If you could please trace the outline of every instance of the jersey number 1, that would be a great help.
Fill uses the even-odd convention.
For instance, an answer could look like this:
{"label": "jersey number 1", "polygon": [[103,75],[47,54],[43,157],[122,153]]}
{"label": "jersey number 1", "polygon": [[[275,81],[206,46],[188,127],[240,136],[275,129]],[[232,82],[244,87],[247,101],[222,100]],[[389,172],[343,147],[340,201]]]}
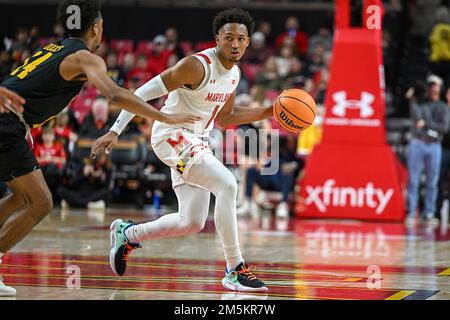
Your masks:
{"label": "jersey number 1", "polygon": [[[50,52],[49,52],[44,55],[40,57],[29,63],[30,58],[29,58],[25,60],[23,65],[14,70],[11,74],[13,76],[17,75],[18,78],[23,79],[31,72],[36,69],[38,65],[39,65],[48,59],[54,54]],[[38,52],[31,57],[35,58],[41,55],[42,55],[42,51]],[[20,73],[18,72],[21,71]]]}

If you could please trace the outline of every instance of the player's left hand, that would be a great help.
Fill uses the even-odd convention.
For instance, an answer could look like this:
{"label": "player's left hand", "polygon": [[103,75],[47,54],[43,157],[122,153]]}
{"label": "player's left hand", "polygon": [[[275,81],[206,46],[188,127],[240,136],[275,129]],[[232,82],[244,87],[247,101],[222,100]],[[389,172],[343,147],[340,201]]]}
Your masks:
{"label": "player's left hand", "polygon": [[23,106],[25,104],[25,100],[17,94],[3,87],[0,87],[0,113],[7,113],[11,111],[12,111],[16,113],[21,113],[24,111]]}
{"label": "player's left hand", "polygon": [[91,149],[91,157],[95,159],[96,155],[100,152],[101,152],[105,151],[106,155],[110,153],[114,145],[117,143],[118,139],[118,135],[117,133],[113,131],[109,131],[109,132],[97,139],[94,143]]}

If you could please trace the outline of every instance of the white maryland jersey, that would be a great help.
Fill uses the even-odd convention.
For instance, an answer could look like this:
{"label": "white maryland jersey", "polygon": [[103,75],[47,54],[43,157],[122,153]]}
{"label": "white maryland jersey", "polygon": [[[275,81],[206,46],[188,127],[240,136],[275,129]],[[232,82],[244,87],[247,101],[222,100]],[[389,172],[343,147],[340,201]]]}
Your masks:
{"label": "white maryland jersey", "polygon": [[186,87],[182,87],[169,93],[169,95],[161,111],[169,114],[182,113],[190,114],[201,117],[201,121],[194,124],[170,125],[157,121],[154,122],[152,133],[152,143],[156,143],[163,138],[171,135],[174,129],[183,128],[190,130],[200,137],[207,137],[214,125],[214,120],[220,110],[236,89],[240,79],[240,69],[235,65],[232,69],[228,70],[222,65],[217,56],[216,48],[211,48],[193,55],[203,64],[205,71],[205,77],[199,87],[193,90]]}

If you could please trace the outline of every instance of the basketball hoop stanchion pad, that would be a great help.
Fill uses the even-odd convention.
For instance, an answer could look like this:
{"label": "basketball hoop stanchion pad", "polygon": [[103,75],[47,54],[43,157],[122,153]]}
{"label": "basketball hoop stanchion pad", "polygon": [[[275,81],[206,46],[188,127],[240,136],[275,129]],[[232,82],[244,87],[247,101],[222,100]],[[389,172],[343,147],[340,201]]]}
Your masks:
{"label": "basketball hoop stanchion pad", "polygon": [[383,221],[399,221],[404,219],[405,211],[404,197],[407,180],[407,171],[386,142],[385,131],[384,69],[382,61],[380,32],[366,29],[346,28],[336,30],[330,76],[325,102],[326,110],[324,120],[322,141],[308,158],[303,177],[300,182],[298,198],[295,208],[296,217],[321,218],[342,218]]}

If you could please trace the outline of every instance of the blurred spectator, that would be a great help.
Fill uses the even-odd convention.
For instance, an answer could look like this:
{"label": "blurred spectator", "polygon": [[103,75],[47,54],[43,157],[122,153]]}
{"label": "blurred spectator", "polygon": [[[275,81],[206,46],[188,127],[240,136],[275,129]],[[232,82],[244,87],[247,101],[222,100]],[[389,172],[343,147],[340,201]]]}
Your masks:
{"label": "blurred spectator", "polygon": [[280,52],[278,56],[276,56],[276,61],[279,75],[284,78],[285,77],[289,74],[291,68],[292,58],[294,57],[294,53],[292,47],[288,46],[282,46],[280,50]]}
{"label": "blurred spectator", "polygon": [[305,90],[311,92],[313,88],[313,83],[304,67],[302,61],[297,57],[291,57],[290,65],[290,69],[288,73],[284,79],[282,89],[296,88],[300,88]]}
{"label": "blurred spectator", "polygon": [[245,63],[259,65],[263,64],[272,54],[273,56],[273,51],[271,47],[267,46],[265,40],[265,36],[262,32],[256,31],[251,37],[251,43],[243,57],[242,62]]}
{"label": "blurred spectator", "polygon": [[167,40],[166,48],[170,53],[171,55],[175,54],[178,58],[178,60],[181,60],[185,55],[183,51],[179,45],[178,38],[178,32],[176,28],[172,27],[165,29],[165,36]]}
{"label": "blurred spectator", "polygon": [[6,50],[2,50],[4,51],[0,51],[0,80],[4,77],[8,75],[12,70],[13,65],[14,63],[11,58],[9,54]]}
{"label": "blurred spectator", "polygon": [[301,55],[305,55],[307,51],[308,45],[308,37],[306,33],[300,30],[300,25],[298,19],[295,17],[287,17],[285,24],[286,31],[279,35],[276,39],[275,45],[276,49],[280,49],[282,45],[285,38],[290,37],[294,39],[298,51]]}
{"label": "blurred spectator", "polygon": [[411,134],[412,136],[409,146],[407,161],[409,177],[408,192],[408,215],[405,222],[409,225],[414,223],[416,215],[419,197],[420,180],[423,168],[425,170],[426,180],[426,184],[425,205],[422,216],[429,223],[435,223],[436,203],[438,192],[438,182],[442,151],[441,143],[444,133],[448,130],[449,124],[449,115],[446,104],[440,100],[442,81],[439,77],[432,75],[427,78],[427,100],[423,103],[417,104],[414,98],[414,89],[409,89],[405,97],[411,101],[410,107],[412,124]]}
{"label": "blurred spectator", "polygon": [[28,47],[29,33],[27,29],[22,27],[17,30],[15,38],[11,47],[11,51],[13,59],[17,61],[18,60],[19,60],[23,51],[28,49]]}
{"label": "blurred spectator", "polygon": [[39,26],[33,25],[35,26],[32,26],[29,33],[28,46],[28,47],[31,52],[35,51],[38,47],[40,47],[39,39],[40,35],[40,31]]}
{"label": "blurred spectator", "polygon": [[135,64],[135,55],[132,53],[126,53],[123,58],[123,62],[122,65],[123,71],[127,74],[134,68]]}
{"label": "blurred spectator", "polygon": [[64,27],[58,22],[54,24],[53,31],[53,37],[49,39],[52,40],[49,42],[57,42],[63,39],[65,35]]}
{"label": "blurred spectator", "polygon": [[438,11],[437,16],[437,24],[434,26],[429,39],[431,46],[430,58],[432,71],[436,74],[442,77],[446,86],[450,86],[450,16],[448,8],[444,7],[440,7]]}
{"label": "blurred spectator", "polygon": [[314,84],[313,95],[315,99],[317,104],[324,104],[326,92],[328,86],[328,82],[330,74],[330,66],[332,55],[331,51],[324,54],[324,64],[314,75],[313,80]]}
{"label": "blurred spectator", "polygon": [[168,57],[167,64],[166,68],[169,68],[175,66],[176,64],[179,60],[178,56],[174,54],[172,54]]}
{"label": "blurred spectator", "polygon": [[162,35],[158,35],[153,39],[153,44],[152,51],[149,57],[148,64],[148,70],[155,76],[159,74],[165,70],[167,66],[167,60],[172,53],[166,49],[167,45],[167,38]]}
{"label": "blurred spectator", "polygon": [[35,148],[34,152],[45,179],[53,196],[56,196],[56,191],[61,182],[62,175],[67,158],[66,153],[62,144],[58,142],[55,142],[55,135],[53,129],[50,127],[45,127],[42,131],[42,143],[38,143]]}
{"label": "blurred spectator", "polygon": [[[442,151],[441,168],[439,182],[439,187],[437,205],[436,218],[440,218],[440,211],[442,207],[444,200],[446,199],[450,201],[450,130],[447,131],[443,138],[442,143]],[[446,90],[447,111],[450,118],[450,87]]]}
{"label": "blurred spectator", "polygon": [[55,136],[58,141],[64,146],[66,151],[70,152],[73,150],[75,143],[77,139],[77,135],[74,133],[69,124],[69,112],[62,112],[56,117],[56,121],[54,129]]}
{"label": "blurred spectator", "polygon": [[317,33],[311,37],[310,38],[308,42],[308,50],[307,55],[309,56],[313,54],[315,48],[317,43],[322,43],[326,51],[330,51],[332,50],[333,40],[333,36],[329,27],[324,25],[319,28],[319,29]]}
{"label": "blurred spectator", "polygon": [[79,132],[79,136],[83,138],[90,138],[95,139],[107,133],[115,120],[109,117],[109,101],[101,97],[96,99],[92,105],[92,111],[86,118]]}
{"label": "blurred spectator", "polygon": [[325,64],[325,53],[326,53],[324,44],[321,42],[316,42],[311,55],[307,58],[306,62],[306,66],[307,72],[313,76],[323,68]]}
{"label": "blurred spectator", "polygon": [[142,85],[148,81],[155,75],[153,72],[149,71],[149,64],[147,56],[143,54],[142,54],[137,57],[136,64],[136,65],[127,75],[126,80],[127,84],[131,78],[134,78],[138,79],[138,87]]}
{"label": "blurred spectator", "polygon": [[123,86],[125,81],[125,77],[126,75],[123,69],[118,63],[118,55],[117,51],[113,50],[109,50],[106,57],[106,63],[108,76],[119,86]]}
{"label": "blurred spectator", "polygon": [[111,178],[111,174],[112,164],[110,159],[103,153],[97,155],[97,158],[94,160],[89,157],[84,158],[83,160],[78,166],[75,173],[70,179],[67,186],[61,186],[58,190],[58,194],[62,200],[62,207],[65,208],[68,206],[76,208],[105,209],[108,197]]}
{"label": "blurred spectator", "polygon": [[261,32],[264,34],[265,38],[265,42],[269,47],[273,47],[275,42],[275,38],[273,34],[272,33],[272,27],[270,22],[268,21],[259,21],[258,23],[257,21],[256,32]]}
{"label": "blurred spectator", "polygon": [[278,70],[276,59],[273,55],[267,59],[262,68],[258,73],[255,78],[255,85],[260,87],[264,92],[268,90],[280,90],[281,84],[281,77]]}
{"label": "blurred spectator", "polygon": [[317,113],[313,123],[310,127],[300,133],[298,140],[297,147],[297,155],[303,159],[307,160],[306,159],[312,152],[315,146],[321,141],[322,135],[322,129],[324,109],[324,105],[317,105]]}
{"label": "blurred spectator", "polygon": [[[296,177],[303,166],[303,162],[296,157],[296,140],[291,136],[287,136],[283,137],[280,137],[279,163],[280,167],[276,174],[270,175],[261,174],[261,169],[257,167],[252,167],[247,170],[245,185],[245,199],[242,206],[238,209],[240,215],[252,211],[255,206],[253,198],[253,189],[256,184],[261,188],[262,192],[267,191],[274,191],[282,193],[282,198],[276,209],[276,216],[279,217],[285,218],[289,216],[289,206],[288,204],[289,196],[293,189]],[[258,195],[259,198],[266,198],[266,197]],[[270,166],[270,163],[269,163],[264,166]]]}

